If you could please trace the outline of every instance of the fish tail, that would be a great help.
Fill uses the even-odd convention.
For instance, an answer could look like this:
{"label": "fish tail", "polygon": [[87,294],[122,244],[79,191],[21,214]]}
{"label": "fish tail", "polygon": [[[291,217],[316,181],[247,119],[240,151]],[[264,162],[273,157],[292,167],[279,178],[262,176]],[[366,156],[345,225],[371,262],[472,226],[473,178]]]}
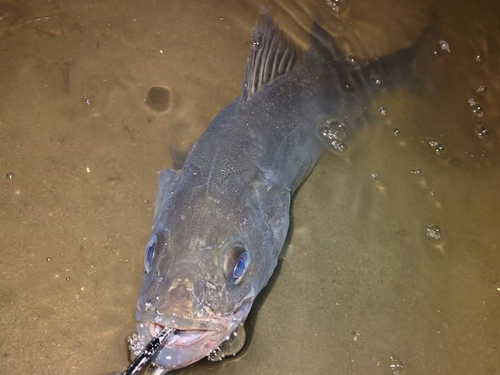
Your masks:
{"label": "fish tail", "polygon": [[[401,87],[410,88],[415,86],[415,64],[417,52],[428,42],[431,26],[435,23],[431,21],[413,44],[409,47],[400,49],[392,53],[376,58],[358,61],[356,57],[346,55],[338,45],[336,40],[315,21],[311,31],[311,46],[308,52],[310,59],[315,60],[321,59],[324,66],[330,67],[332,71],[337,72],[337,80],[346,92],[356,92],[370,94],[385,88]],[[432,21],[436,17],[431,17]]]}

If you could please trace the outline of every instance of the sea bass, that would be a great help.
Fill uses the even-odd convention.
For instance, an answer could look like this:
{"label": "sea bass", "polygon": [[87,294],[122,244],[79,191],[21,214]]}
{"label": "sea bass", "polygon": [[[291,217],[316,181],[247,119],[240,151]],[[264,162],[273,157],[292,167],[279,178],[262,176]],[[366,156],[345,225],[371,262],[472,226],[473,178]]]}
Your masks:
{"label": "sea bass", "polygon": [[176,329],[176,334],[170,337],[153,360],[162,373],[181,367],[208,356],[233,334],[245,320],[256,297],[270,279],[287,236],[292,195],[306,178],[320,157],[329,147],[340,152],[345,150],[345,142],[355,128],[354,121],[377,92],[404,78],[411,64],[412,49],[406,49],[373,61],[359,62],[346,58],[336,46],[332,37],[317,24],[312,28],[310,49],[303,51],[286,36],[268,14],[264,12],[261,21],[256,24],[252,41],[252,50],[247,62],[242,93],[218,114],[191,150],[181,169],[160,171],[152,234],[144,253],[145,272],[137,303],[135,349],[139,350],[165,327]]}

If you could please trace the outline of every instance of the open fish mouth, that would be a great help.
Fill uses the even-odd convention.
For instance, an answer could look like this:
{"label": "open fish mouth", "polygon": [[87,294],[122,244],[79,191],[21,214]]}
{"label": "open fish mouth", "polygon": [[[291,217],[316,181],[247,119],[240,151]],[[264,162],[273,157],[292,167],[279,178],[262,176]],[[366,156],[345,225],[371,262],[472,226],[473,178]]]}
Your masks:
{"label": "open fish mouth", "polygon": [[[174,369],[186,366],[203,358],[209,356],[212,351],[216,350],[219,346],[231,332],[219,332],[211,330],[189,329],[176,329],[175,333],[168,338],[161,348],[153,358],[153,362],[158,366],[168,370]],[[137,334],[133,335],[130,341],[130,348],[135,354],[139,354],[144,348],[165,326],[152,322],[146,323],[137,323]]]}
{"label": "open fish mouth", "polygon": [[184,367],[205,357],[209,357],[218,350],[222,343],[228,340],[243,322],[247,314],[235,314],[228,317],[222,317],[203,320],[192,320],[175,316],[157,315],[153,320],[137,322],[137,334],[134,334],[129,340],[131,351],[137,355],[143,350],[145,346],[165,328],[171,328],[175,329],[175,333],[166,339],[161,349],[157,352],[153,358],[153,363],[158,366],[168,371],[178,368]]}
{"label": "open fish mouth", "polygon": [[149,332],[152,337],[154,337],[160,333],[165,327],[172,328],[176,328],[175,334],[170,337],[163,346],[172,347],[186,347],[194,345],[202,340],[205,345],[211,342],[211,337],[218,334],[220,332],[212,330],[195,328],[189,329],[182,329],[175,327],[169,326],[165,326],[155,323],[150,322],[148,325]]}

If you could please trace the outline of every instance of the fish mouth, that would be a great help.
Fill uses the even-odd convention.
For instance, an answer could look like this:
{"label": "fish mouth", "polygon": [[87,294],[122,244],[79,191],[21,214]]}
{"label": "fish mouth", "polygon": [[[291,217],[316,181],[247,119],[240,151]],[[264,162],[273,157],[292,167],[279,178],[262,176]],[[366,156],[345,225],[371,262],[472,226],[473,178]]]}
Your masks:
{"label": "fish mouth", "polygon": [[155,316],[150,316],[150,319],[147,319],[148,323],[152,323],[158,326],[171,328],[182,331],[186,330],[207,331],[221,332],[225,330],[229,321],[229,317],[215,317],[215,316],[203,319],[186,318],[173,314],[169,315],[161,314],[158,310]]}
{"label": "fish mouth", "polygon": [[179,348],[188,347],[202,341],[206,346],[210,341],[210,337],[226,331],[221,328],[219,323],[217,330],[200,328],[196,325],[190,328],[184,328],[174,325],[165,325],[154,322],[150,322],[146,325],[152,338],[155,337],[165,328],[172,328],[176,329],[175,333],[165,342],[163,346],[172,348],[179,347]]}
{"label": "fish mouth", "polygon": [[203,330],[195,328],[165,326],[154,322],[137,323],[137,335],[133,335],[130,344],[130,348],[137,356],[144,348],[159,332],[165,328],[175,328],[174,334],[168,337],[164,343],[162,348],[154,355],[152,362],[157,366],[167,370],[172,370],[178,368],[184,367],[207,356],[221,344],[224,340],[226,333],[210,330]]}
{"label": "fish mouth", "polygon": [[150,316],[146,319],[137,322],[137,334],[132,336],[130,347],[133,353],[138,354],[163,328],[170,328],[175,329],[175,333],[166,339],[162,347],[153,358],[153,363],[167,371],[187,366],[192,363],[209,356],[212,352],[216,351],[223,342],[227,341],[244,321],[252,305],[250,302],[242,309],[228,316],[221,316],[202,319],[191,319],[170,315],[163,315],[157,313],[155,317]]}

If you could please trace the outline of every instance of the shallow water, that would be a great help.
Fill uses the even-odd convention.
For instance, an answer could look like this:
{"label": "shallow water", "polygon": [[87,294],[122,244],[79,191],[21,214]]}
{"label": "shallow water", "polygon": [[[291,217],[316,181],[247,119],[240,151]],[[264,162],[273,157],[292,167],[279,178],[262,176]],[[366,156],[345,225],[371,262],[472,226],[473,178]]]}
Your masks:
{"label": "shallow water", "polygon": [[[243,355],[215,364],[203,361],[177,372],[183,374],[382,374],[499,374],[500,306],[500,233],[497,228],[500,217],[499,107],[499,7],[493,1],[421,3],[389,0],[356,2],[345,0],[339,3],[339,15],[325,2],[283,2],[272,7],[280,23],[302,43],[311,14],[315,14],[336,33],[345,51],[365,58],[384,54],[411,44],[432,18],[430,46],[424,47],[416,63],[417,88],[396,90],[376,99],[345,157],[332,154],[322,159],[294,199],[291,241],[269,288],[264,291],[248,321],[251,341]],[[156,171],[170,167],[169,146],[190,147],[221,108],[239,94],[252,26],[261,3],[257,1],[204,1],[112,2],[67,0],[35,3],[24,1],[0,4],[0,228],[0,346],[2,374],[104,374],[127,367],[126,337],[134,331],[134,307],[142,273],[143,248],[148,239],[156,188]],[[170,88],[169,111],[153,112],[144,101],[151,85]],[[430,225],[440,226],[441,238],[437,240],[426,235]],[[441,49],[440,40],[447,42],[451,52]],[[445,151],[437,154],[434,141],[442,145]]]}

